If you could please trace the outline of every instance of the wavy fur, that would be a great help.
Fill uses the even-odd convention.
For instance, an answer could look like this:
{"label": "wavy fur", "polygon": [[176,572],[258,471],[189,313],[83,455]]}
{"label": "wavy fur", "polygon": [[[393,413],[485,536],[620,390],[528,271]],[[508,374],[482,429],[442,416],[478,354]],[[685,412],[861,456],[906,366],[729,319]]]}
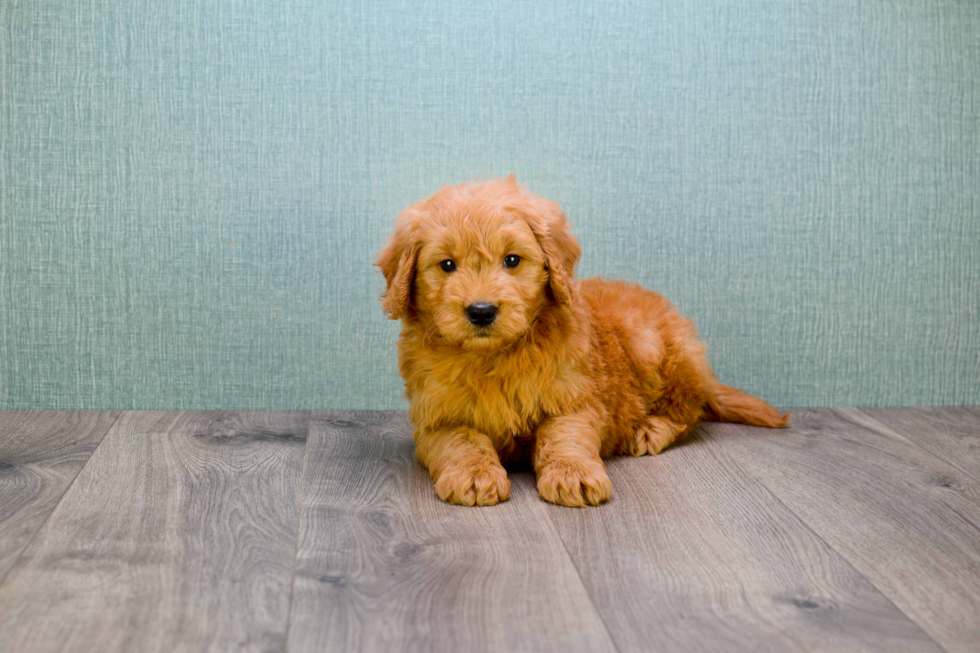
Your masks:
{"label": "wavy fur", "polygon": [[[539,494],[548,501],[569,506],[596,505],[611,498],[612,487],[601,458],[616,454],[653,455],[688,434],[703,417],[771,427],[785,426],[789,421],[763,401],[716,381],[694,326],[659,295],[634,284],[598,279],[574,280],[574,269],[582,252],[559,205],[526,192],[511,178],[446,188],[405,210],[399,217],[393,237],[376,260],[388,283],[381,300],[388,316],[404,322],[399,344],[400,371],[405,381],[419,462],[429,470],[440,499],[466,505],[490,505],[508,498],[510,489],[503,463],[528,460],[536,471]],[[500,311],[491,327],[477,328],[466,319],[466,307],[477,302],[493,303]],[[507,255],[520,255],[520,264],[511,270],[502,263]],[[447,273],[439,264],[452,259],[457,269]]]}

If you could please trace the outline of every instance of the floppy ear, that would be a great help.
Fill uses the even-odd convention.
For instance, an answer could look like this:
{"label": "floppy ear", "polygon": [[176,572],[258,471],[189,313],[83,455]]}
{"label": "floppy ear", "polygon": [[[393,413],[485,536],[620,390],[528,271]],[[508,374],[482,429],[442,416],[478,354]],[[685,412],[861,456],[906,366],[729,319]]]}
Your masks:
{"label": "floppy ear", "polygon": [[374,265],[379,267],[386,280],[387,288],[381,295],[382,308],[390,319],[399,319],[405,316],[409,305],[412,284],[414,277],[419,247],[414,234],[414,212],[411,207],[400,215],[395,231],[388,245],[380,252]]}
{"label": "floppy ear", "polygon": [[581,255],[581,249],[576,238],[569,232],[570,225],[558,204],[526,193],[519,206],[512,207],[522,214],[533,232],[544,254],[552,293],[558,302],[568,304],[573,301],[573,277],[575,267]]}

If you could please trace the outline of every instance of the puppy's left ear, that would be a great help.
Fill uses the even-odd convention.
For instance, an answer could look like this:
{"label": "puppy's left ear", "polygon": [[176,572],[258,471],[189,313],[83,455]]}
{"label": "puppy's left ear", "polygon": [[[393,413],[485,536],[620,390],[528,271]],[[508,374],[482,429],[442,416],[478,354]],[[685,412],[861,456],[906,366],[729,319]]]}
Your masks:
{"label": "puppy's left ear", "polygon": [[558,302],[568,304],[574,299],[574,287],[573,282],[574,270],[581,255],[581,249],[576,238],[570,233],[570,226],[561,208],[557,203],[527,193],[518,206],[512,207],[522,214],[533,232],[544,255],[549,274],[552,293]]}
{"label": "puppy's left ear", "polygon": [[417,215],[416,207],[410,207],[400,215],[396,225],[396,229],[388,245],[380,252],[374,265],[379,267],[386,280],[387,288],[381,296],[382,308],[390,319],[399,319],[405,316],[409,307],[412,284],[414,279],[419,246],[414,233]]}

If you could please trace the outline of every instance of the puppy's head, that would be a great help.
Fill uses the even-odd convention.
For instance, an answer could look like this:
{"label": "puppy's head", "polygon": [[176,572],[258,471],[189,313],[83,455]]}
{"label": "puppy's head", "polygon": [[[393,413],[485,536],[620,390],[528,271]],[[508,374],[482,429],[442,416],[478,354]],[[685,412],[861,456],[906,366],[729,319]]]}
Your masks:
{"label": "puppy's head", "polygon": [[382,298],[382,306],[391,319],[403,318],[424,323],[427,331],[435,329],[445,340],[468,349],[490,351],[513,342],[527,332],[539,312],[549,303],[568,304],[573,301],[572,276],[581,251],[558,204],[524,192],[512,176],[505,179],[445,188],[430,198],[413,205],[400,214],[393,237],[376,261],[388,283]]}

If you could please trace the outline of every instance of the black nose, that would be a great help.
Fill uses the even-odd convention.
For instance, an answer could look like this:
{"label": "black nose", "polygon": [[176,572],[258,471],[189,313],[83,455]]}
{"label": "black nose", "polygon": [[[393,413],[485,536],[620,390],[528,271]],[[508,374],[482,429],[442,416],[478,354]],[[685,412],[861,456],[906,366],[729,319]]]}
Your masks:
{"label": "black nose", "polygon": [[493,323],[497,315],[498,311],[497,307],[488,303],[474,303],[467,307],[466,312],[468,318],[471,323],[477,326],[482,327],[488,326]]}

